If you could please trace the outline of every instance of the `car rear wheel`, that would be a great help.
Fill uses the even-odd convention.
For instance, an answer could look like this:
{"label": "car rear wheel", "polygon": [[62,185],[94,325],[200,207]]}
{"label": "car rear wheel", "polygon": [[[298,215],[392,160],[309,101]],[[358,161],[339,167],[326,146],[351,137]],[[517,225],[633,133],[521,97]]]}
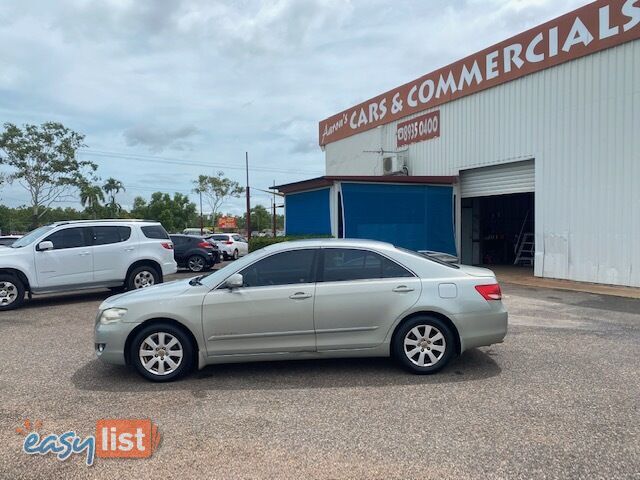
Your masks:
{"label": "car rear wheel", "polygon": [[203,271],[206,267],[206,262],[205,258],[200,255],[193,255],[187,259],[187,266],[191,272],[199,272]]}
{"label": "car rear wheel", "polygon": [[23,303],[25,294],[25,288],[23,283],[16,277],[12,275],[2,274],[0,277],[0,311],[18,308]]}
{"label": "car rear wheel", "polygon": [[237,249],[235,251],[234,249],[233,256],[233,260],[237,260],[239,257],[239,253]]}
{"label": "car rear wheel", "polygon": [[155,268],[145,265],[132,269],[127,280],[127,288],[130,290],[134,290],[152,286],[160,282],[160,276]]}
{"label": "car rear wheel", "polygon": [[394,357],[407,369],[417,374],[430,374],[439,371],[451,360],[455,352],[455,346],[454,335],[448,325],[439,318],[428,316],[420,316],[412,319],[402,324],[394,337],[393,346],[392,345]]}
{"label": "car rear wheel", "polygon": [[191,371],[193,364],[193,358],[194,346],[186,333],[181,328],[169,323],[162,322],[152,324],[138,332],[131,344],[129,357],[138,372],[146,379],[157,382],[165,382],[177,379]]}

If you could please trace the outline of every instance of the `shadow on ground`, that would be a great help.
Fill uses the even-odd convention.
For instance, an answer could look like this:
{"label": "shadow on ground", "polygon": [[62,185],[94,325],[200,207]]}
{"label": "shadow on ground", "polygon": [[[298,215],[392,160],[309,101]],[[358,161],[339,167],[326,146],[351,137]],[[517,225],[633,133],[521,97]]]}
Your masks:
{"label": "shadow on ground", "polygon": [[491,349],[485,350],[473,349],[464,353],[437,375],[415,375],[405,371],[389,358],[312,360],[269,362],[217,365],[208,366],[182,380],[169,383],[155,383],[144,380],[131,368],[107,365],[96,359],[79,368],[72,377],[73,384],[80,390],[117,392],[178,391],[192,391],[194,395],[209,390],[256,390],[367,387],[373,386],[437,384],[480,380],[499,375],[502,370],[492,357]]}

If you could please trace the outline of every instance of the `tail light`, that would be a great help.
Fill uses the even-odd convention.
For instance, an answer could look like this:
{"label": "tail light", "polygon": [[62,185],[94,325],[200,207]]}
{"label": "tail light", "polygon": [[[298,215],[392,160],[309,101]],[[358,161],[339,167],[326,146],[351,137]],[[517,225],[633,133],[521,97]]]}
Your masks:
{"label": "tail light", "polygon": [[162,242],[161,244],[163,248],[171,250],[173,249],[173,243],[169,242]]}
{"label": "tail light", "polygon": [[233,243],[233,241],[229,240],[228,240],[224,242],[226,245],[232,245]]}
{"label": "tail light", "polygon": [[212,249],[213,247],[209,242],[205,241],[197,243],[198,247],[206,249]]}
{"label": "tail light", "polygon": [[475,288],[482,296],[485,300],[490,301],[501,300],[502,298],[501,288],[500,288],[499,284],[495,283],[496,284],[480,285],[476,285]]}

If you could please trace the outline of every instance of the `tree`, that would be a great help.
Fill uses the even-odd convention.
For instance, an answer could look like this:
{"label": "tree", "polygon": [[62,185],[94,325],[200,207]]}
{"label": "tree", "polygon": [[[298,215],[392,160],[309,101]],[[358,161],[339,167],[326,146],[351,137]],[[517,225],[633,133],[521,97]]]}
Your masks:
{"label": "tree", "polygon": [[214,176],[200,175],[197,180],[193,182],[194,186],[193,192],[204,196],[212,211],[211,216],[212,220],[215,221],[218,210],[227,198],[239,198],[245,192],[245,188],[237,182],[224,177],[224,172],[220,171]]}
{"label": "tree", "polygon": [[118,215],[121,212],[122,208],[116,201],[116,195],[121,191],[126,191],[126,190],[122,182],[110,176],[102,187],[102,188],[109,198],[108,207],[110,213],[114,216]]}
{"label": "tree", "polygon": [[83,206],[86,207],[87,211],[91,213],[94,219],[98,217],[98,211],[100,206],[100,202],[104,202],[104,195],[101,187],[97,185],[92,185],[87,183],[80,186],[80,201]]}
{"label": "tree", "polygon": [[155,192],[148,203],[141,197],[135,197],[134,204],[130,214],[134,217],[149,219],[158,221],[170,232],[180,232],[185,228],[190,227],[196,224],[197,216],[197,212],[196,205],[189,201],[188,196],[176,192],[172,199],[169,194],[160,192]]}
{"label": "tree", "polygon": [[5,123],[0,138],[0,148],[4,153],[0,158],[0,164],[5,164],[12,169],[7,178],[9,182],[17,181],[30,195],[33,227],[37,225],[42,217],[54,202],[68,198],[72,190],[87,182],[87,175],[91,175],[98,167],[91,161],[81,161],[76,158],[76,151],[83,146],[84,135],[71,130],[56,122],[48,122],[39,126],[27,124],[20,128],[11,123]]}

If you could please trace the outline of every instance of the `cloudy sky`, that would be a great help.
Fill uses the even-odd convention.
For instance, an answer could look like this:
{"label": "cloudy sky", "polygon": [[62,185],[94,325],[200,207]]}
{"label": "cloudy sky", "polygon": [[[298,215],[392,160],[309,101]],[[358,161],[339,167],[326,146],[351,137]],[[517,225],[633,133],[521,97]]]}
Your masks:
{"label": "cloudy sky", "polygon": [[[113,176],[123,181],[128,190],[119,201],[129,206],[134,196],[148,197],[154,190],[188,193],[197,174],[221,171],[244,184],[244,151],[249,151],[252,187],[265,189],[274,182],[285,183],[321,175],[324,171],[324,156],[317,144],[317,121],[586,3],[578,0],[110,0],[5,1],[0,4],[0,122],[31,123],[58,121],[86,135],[87,149],[80,155],[97,163],[101,178]],[[15,184],[0,191],[0,202],[14,206],[26,203],[26,194]],[[243,209],[242,200],[232,200],[222,210],[239,214]],[[253,202],[269,205],[269,196],[256,192]]]}

